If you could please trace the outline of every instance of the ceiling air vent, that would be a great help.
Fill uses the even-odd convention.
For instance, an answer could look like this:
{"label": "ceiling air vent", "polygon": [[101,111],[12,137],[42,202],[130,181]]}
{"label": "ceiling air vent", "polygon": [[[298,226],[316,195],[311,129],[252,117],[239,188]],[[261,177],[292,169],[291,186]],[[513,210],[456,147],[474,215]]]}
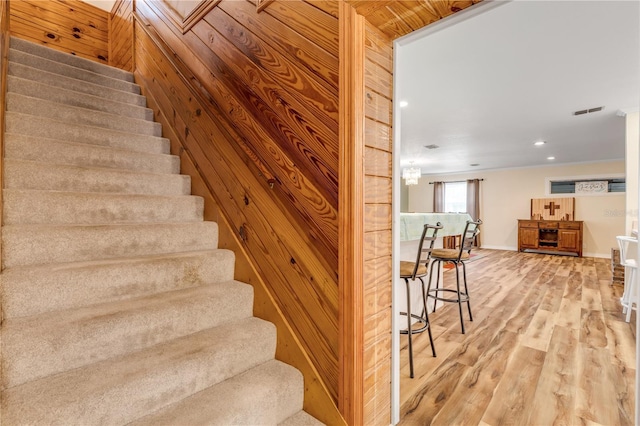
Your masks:
{"label": "ceiling air vent", "polygon": [[435,149],[439,148],[439,146],[435,144],[431,144],[429,145],[425,145],[425,148],[430,149]]}
{"label": "ceiling air vent", "polygon": [[576,116],[585,114],[592,113],[600,111],[604,109],[604,106],[598,106],[600,107],[595,107],[593,108],[576,111],[573,114]]}

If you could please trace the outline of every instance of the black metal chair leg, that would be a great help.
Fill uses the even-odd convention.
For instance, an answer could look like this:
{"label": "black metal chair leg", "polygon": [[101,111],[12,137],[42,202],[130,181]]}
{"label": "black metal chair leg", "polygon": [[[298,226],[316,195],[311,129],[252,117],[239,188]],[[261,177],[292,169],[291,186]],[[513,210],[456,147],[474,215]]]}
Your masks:
{"label": "black metal chair leg", "polygon": [[462,302],[461,298],[460,287],[459,273],[458,262],[454,263],[456,271],[456,284],[457,296],[457,300],[459,307],[459,312],[461,324],[462,334],[465,334],[464,322],[462,310]]}
{"label": "black metal chair leg", "polygon": [[407,314],[408,322],[407,326],[408,344],[409,355],[410,371],[410,378],[414,378],[413,360],[412,343],[412,328],[411,305],[410,288],[408,279],[405,278],[406,287],[407,295]]}
{"label": "black metal chair leg", "polygon": [[428,317],[427,300],[427,293],[425,290],[424,280],[421,278],[419,278],[421,282],[423,302],[423,317],[425,320],[425,324],[426,324],[432,350],[433,357],[436,357],[435,347],[433,341],[431,329],[431,325]]}
{"label": "black metal chair leg", "polygon": [[466,295],[467,299],[467,304],[470,320],[471,321],[473,321],[472,312],[471,313],[470,302],[470,297],[467,285],[466,270],[466,266],[464,262],[462,262],[463,270],[463,274],[465,290]]}
{"label": "black metal chair leg", "polygon": [[[437,263],[437,270],[435,294],[438,295],[439,284],[439,280],[441,268],[441,263],[440,261],[436,261],[436,262],[432,263],[432,269],[430,273],[430,281],[433,271],[433,266]],[[437,305],[437,298],[434,298],[434,304],[433,308],[432,313],[435,313]],[[430,289],[430,284],[429,286],[429,291]]]}

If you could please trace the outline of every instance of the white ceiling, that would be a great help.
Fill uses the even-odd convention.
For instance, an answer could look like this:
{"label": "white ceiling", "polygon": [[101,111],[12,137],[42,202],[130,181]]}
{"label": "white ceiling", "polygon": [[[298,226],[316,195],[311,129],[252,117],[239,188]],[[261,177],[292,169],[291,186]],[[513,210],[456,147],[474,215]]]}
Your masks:
{"label": "white ceiling", "polygon": [[[406,167],[411,160],[426,174],[435,174],[565,163],[624,159],[624,118],[617,115],[618,110],[636,111],[640,102],[640,1],[514,1],[509,2],[483,2],[399,41],[396,51],[396,100],[408,102],[408,106],[401,109],[401,164]],[[604,105],[602,112],[574,116],[572,112]],[[540,148],[533,145],[535,140],[546,140],[546,144]],[[424,145],[439,144],[439,149],[428,150]]]}

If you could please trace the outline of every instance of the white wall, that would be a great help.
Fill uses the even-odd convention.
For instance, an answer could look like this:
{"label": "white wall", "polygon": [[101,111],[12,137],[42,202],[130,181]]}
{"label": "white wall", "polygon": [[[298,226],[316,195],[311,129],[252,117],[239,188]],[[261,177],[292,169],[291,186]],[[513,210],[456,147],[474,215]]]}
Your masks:
{"label": "white wall", "polygon": [[[452,175],[424,175],[418,185],[409,187],[408,212],[433,212],[433,186],[428,183],[434,181],[452,181],[476,178],[485,179],[481,184],[481,212],[480,217],[484,223],[482,231],[482,247],[496,249],[517,250],[517,220],[530,218],[530,199],[553,197],[545,194],[545,179],[551,177],[620,174],[625,174],[625,165],[624,161],[594,163],[487,171]],[[615,237],[625,233],[626,194],[608,194],[599,196],[576,196],[575,219],[584,221],[583,256],[610,258],[611,248],[618,246]]]}
{"label": "white wall", "polygon": [[636,222],[636,229],[638,218],[638,183],[639,139],[640,113],[636,112],[626,114],[626,211],[626,219],[625,234],[630,235],[634,222]]}

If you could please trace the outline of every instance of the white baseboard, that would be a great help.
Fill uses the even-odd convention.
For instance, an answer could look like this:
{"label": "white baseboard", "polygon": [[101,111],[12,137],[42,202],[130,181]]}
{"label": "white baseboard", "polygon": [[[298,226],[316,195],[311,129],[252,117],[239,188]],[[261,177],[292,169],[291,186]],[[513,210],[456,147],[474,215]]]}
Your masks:
{"label": "white baseboard", "polygon": [[517,251],[517,247],[513,246],[495,246],[487,245],[483,245],[479,248],[484,249],[500,250],[511,251]]}
{"label": "white baseboard", "polygon": [[[500,246],[482,245],[481,248],[484,249],[500,250],[513,251],[517,251],[517,247],[511,246]],[[584,252],[582,257],[586,257],[603,258],[608,259],[611,257],[611,253],[596,253]]]}

